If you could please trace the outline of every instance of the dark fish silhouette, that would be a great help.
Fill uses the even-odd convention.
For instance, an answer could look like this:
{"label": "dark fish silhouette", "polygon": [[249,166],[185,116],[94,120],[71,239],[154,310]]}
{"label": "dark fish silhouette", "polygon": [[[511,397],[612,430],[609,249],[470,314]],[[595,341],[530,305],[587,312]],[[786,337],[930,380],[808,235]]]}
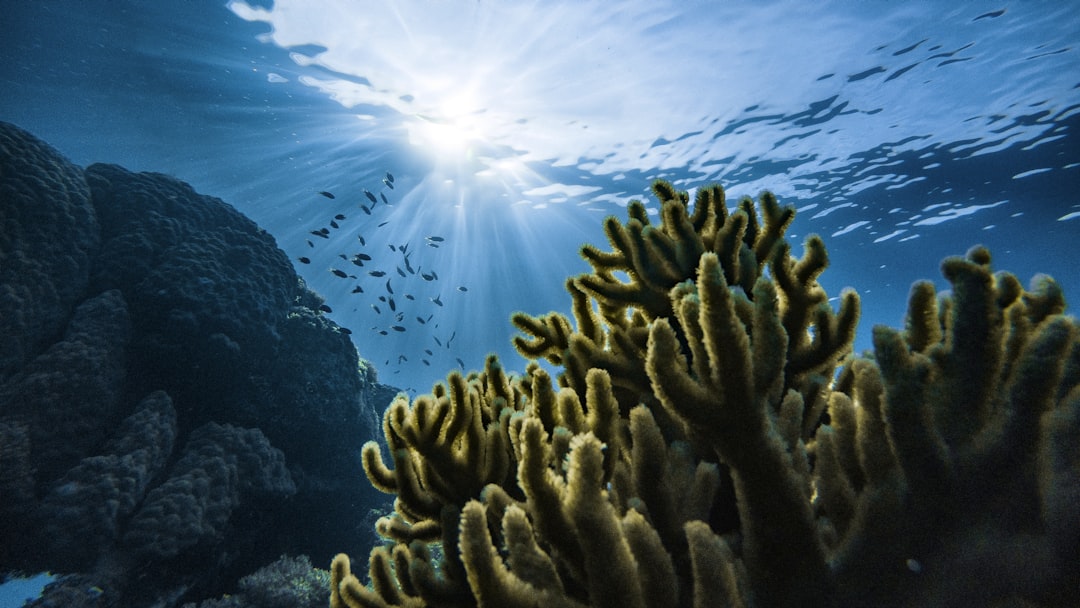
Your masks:
{"label": "dark fish silhouette", "polygon": [[330,192],[326,191],[320,191],[319,194],[329,199],[336,199],[335,195]]}
{"label": "dark fish silhouette", "polygon": [[379,195],[381,199],[385,205],[389,205],[389,203],[385,194],[381,193]]}
{"label": "dark fish silhouette", "polygon": [[406,328],[402,326],[398,325],[395,325],[390,328],[398,332],[402,332],[406,331]]}
{"label": "dark fish silhouette", "polygon": [[363,289],[360,285],[356,285],[353,289],[351,293],[355,294],[358,293],[363,293]]}
{"label": "dark fish silhouette", "polygon": [[393,182],[388,181],[387,179],[383,179],[383,184],[387,187],[393,190],[394,188]]}
{"label": "dark fish silhouette", "polygon": [[381,295],[376,298],[380,301],[385,303],[387,300],[386,301],[386,296]]}
{"label": "dark fish silhouette", "polygon": [[378,224],[378,227],[382,227],[388,224],[389,222],[387,221],[385,221]]}
{"label": "dark fish silhouette", "polygon": [[363,191],[366,197],[373,203],[377,203],[378,201],[374,194],[373,194],[369,191],[365,189],[364,191]]}
{"label": "dark fish silhouette", "polygon": [[461,292],[467,292],[468,290],[467,288],[463,286],[459,286],[457,289]]}
{"label": "dark fish silhouette", "polygon": [[328,233],[326,234],[320,231],[310,231],[310,234],[323,238],[328,239]]}
{"label": "dark fish silhouette", "polygon": [[388,332],[385,330],[380,330],[378,333],[381,335],[388,335]]}
{"label": "dark fish silhouette", "polygon": [[386,178],[389,182],[393,183],[395,180],[394,176],[389,172],[386,172]]}
{"label": "dark fish silhouette", "polygon": [[332,220],[330,222],[330,226],[335,229],[341,228],[340,227],[336,221]]}
{"label": "dark fish silhouette", "polygon": [[389,249],[394,252],[398,251],[397,250],[396,246],[393,244],[388,244]]}
{"label": "dark fish silhouette", "polygon": [[358,253],[354,255],[354,258],[357,259],[364,261],[371,261],[372,259],[370,255],[362,253]]}
{"label": "dark fish silhouette", "polygon": [[386,289],[390,294],[394,293],[391,287],[391,279],[388,279],[386,283]]}
{"label": "dark fish silhouette", "polygon": [[426,322],[422,317],[418,316],[417,315],[416,320],[421,324],[426,324]]}
{"label": "dark fish silhouette", "polygon": [[432,248],[439,248],[440,246],[438,243],[428,242],[427,245]]}
{"label": "dark fish silhouette", "polygon": [[366,242],[363,236],[361,235],[357,235],[357,237],[362,246],[366,246]]}
{"label": "dark fish silhouette", "polygon": [[309,247],[313,248],[314,246],[313,242],[309,239],[305,239],[306,242]]}
{"label": "dark fish silhouette", "polygon": [[346,254],[339,253],[338,256],[339,257],[343,260],[348,260],[348,258],[344,255]]}
{"label": "dark fish silhouette", "polygon": [[306,257],[299,257],[298,260],[299,261],[304,264],[310,264],[310,259]]}
{"label": "dark fish silhouette", "polygon": [[346,216],[343,214],[336,214],[334,218],[335,219],[341,221],[346,219]]}
{"label": "dark fish silhouette", "polygon": [[372,214],[370,209],[366,206],[361,204],[360,207],[364,212],[365,214],[370,215]]}
{"label": "dark fish silhouette", "polygon": [[433,275],[432,274],[424,273],[420,273],[423,279],[427,281],[433,281],[434,279]]}
{"label": "dark fish silhouette", "polygon": [[381,314],[381,311],[377,305],[372,304],[371,307],[376,313],[377,314]]}
{"label": "dark fish silhouette", "polygon": [[430,362],[425,359],[420,360],[427,366],[430,366]]}
{"label": "dark fish silhouette", "polygon": [[407,277],[406,273],[399,267],[396,267],[396,269],[398,273],[401,277]]}
{"label": "dark fish silhouette", "polygon": [[338,269],[331,269],[331,271],[334,275],[339,277],[342,278],[347,278],[348,274]]}
{"label": "dark fish silhouette", "polygon": [[445,240],[444,237],[438,236],[428,236],[427,235],[426,240],[433,242],[442,242]]}
{"label": "dark fish silhouette", "polygon": [[444,345],[442,343],[437,337],[433,336],[432,336],[434,341],[435,341],[440,347]]}
{"label": "dark fish silhouette", "polygon": [[432,277],[436,280],[438,280],[438,276],[436,272],[433,269],[431,272]]}
{"label": "dark fish silhouette", "polygon": [[424,349],[424,352],[431,356],[433,356],[433,352],[429,349]]}
{"label": "dark fish silhouette", "polygon": [[389,297],[387,302],[391,310],[392,311],[396,311],[396,305],[394,299],[391,297]]}
{"label": "dark fish silhouette", "polygon": [[402,312],[398,312],[395,316],[396,321],[400,322],[403,321],[404,317],[404,313]]}
{"label": "dark fish silhouette", "polygon": [[371,271],[370,270],[369,275],[375,277],[380,277],[385,276],[386,273],[383,271]]}
{"label": "dark fish silhouette", "polygon": [[398,358],[398,362],[399,364],[404,361],[408,361],[407,357],[405,355],[401,354]]}
{"label": "dark fish silhouette", "polygon": [[350,260],[353,264],[359,267],[363,267],[363,260],[362,260],[355,257],[351,260]]}
{"label": "dark fish silhouette", "polygon": [[352,331],[347,328],[341,327],[339,327],[340,334],[341,333],[343,333],[347,335],[351,335]]}
{"label": "dark fish silhouette", "polygon": [[330,306],[329,306],[325,304],[321,304],[318,308],[323,312],[328,313],[332,313],[333,311]]}
{"label": "dark fish silhouette", "polygon": [[459,358],[455,358],[461,369],[464,370],[464,362]]}
{"label": "dark fish silhouette", "polygon": [[405,297],[409,300],[411,301],[415,301],[415,297],[413,295],[409,294],[405,294]]}

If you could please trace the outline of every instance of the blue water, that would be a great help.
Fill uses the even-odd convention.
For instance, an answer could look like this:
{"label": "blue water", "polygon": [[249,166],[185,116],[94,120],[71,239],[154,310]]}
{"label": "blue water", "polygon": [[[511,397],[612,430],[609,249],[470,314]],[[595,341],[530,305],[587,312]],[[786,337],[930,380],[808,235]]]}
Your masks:
{"label": "blue water", "polygon": [[[351,329],[360,354],[378,366],[381,381],[423,392],[458,364],[477,369],[488,352],[498,352],[511,368],[523,366],[511,347],[510,312],[569,311],[563,280],[587,269],[576,253],[584,242],[605,243],[599,224],[661,176],[688,190],[713,180],[725,184],[731,200],[769,188],[800,211],[789,233],[798,244],[810,232],[823,235],[833,263],[821,280],[832,296],[851,286],[862,296],[863,318],[855,347],[866,350],[872,324],[901,325],[909,286],[918,278],[940,279],[939,261],[981,242],[991,248],[996,266],[1027,280],[1038,271],[1055,276],[1075,303],[1080,289],[1074,246],[1080,236],[1080,145],[1080,13],[1072,2],[637,2],[619,3],[444,1],[138,2],[71,0],[4,3],[0,26],[0,118],[28,129],[80,164],[107,162],[174,175],[236,206],[272,233],[296,264],[308,284],[326,297],[334,320]],[[345,216],[325,239],[313,235],[338,214]],[[387,196],[366,214],[364,190]],[[362,269],[341,258],[358,253],[373,257]],[[400,277],[405,243],[415,273]],[[394,320],[387,300],[392,295],[402,320]],[[333,268],[357,275],[357,280],[336,277]]]}

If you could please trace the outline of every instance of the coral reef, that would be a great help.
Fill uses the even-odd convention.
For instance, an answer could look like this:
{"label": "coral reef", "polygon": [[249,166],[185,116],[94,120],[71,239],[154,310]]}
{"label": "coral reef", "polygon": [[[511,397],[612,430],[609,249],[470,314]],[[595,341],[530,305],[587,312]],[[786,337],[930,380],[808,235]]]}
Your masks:
{"label": "coral reef", "polygon": [[392,397],[359,356],[349,336],[319,310],[321,298],[307,289],[271,236],[223,201],[199,194],[181,180],[155,173],[134,173],[113,165],[74,166],[46,144],[12,124],[0,123],[0,332],[6,343],[0,359],[0,572],[52,570],[67,574],[41,605],[172,606],[225,592],[241,577],[285,554],[308,554],[327,562],[344,535],[355,543],[368,543],[374,534],[361,526],[346,532],[327,528],[309,513],[354,514],[356,504],[378,505],[384,496],[356,481],[355,437],[376,435],[379,414]]}
{"label": "coral reef", "polygon": [[594,271],[568,280],[574,317],[514,315],[520,352],[561,368],[555,379],[535,360],[521,377],[509,377],[492,357],[480,373],[452,373],[427,396],[396,400],[383,416],[391,469],[373,441],[364,446],[364,469],[373,486],[395,496],[394,511],[376,525],[386,542],[371,551],[364,583],[343,553],[331,563],[332,608],[451,606],[694,606],[866,606],[1067,605],[1080,587],[1080,521],[1070,509],[1080,494],[1080,327],[1065,312],[1064,295],[1050,278],[1038,276],[1026,290],[1012,274],[992,272],[989,252],[978,247],[941,265],[952,291],[937,293],[930,282],[913,286],[905,329],[875,328],[873,355],[851,354],[860,301],[854,292],[843,293],[835,310],[817,280],[829,263],[823,242],[811,235],[797,259],[783,235],[794,213],[766,192],[757,205],[745,198],[729,213],[721,187],[702,188],[693,201],[664,181],[655,183],[662,224],[652,224],[643,203],[631,201],[626,223],[610,217],[604,224],[613,251],[587,246],[581,252]]}

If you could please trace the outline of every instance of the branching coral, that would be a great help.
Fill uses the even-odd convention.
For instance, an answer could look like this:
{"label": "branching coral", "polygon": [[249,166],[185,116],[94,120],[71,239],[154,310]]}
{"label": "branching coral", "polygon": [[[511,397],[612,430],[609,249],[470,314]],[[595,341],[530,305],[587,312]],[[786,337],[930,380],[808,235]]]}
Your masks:
{"label": "branching coral", "polygon": [[[851,357],[859,298],[847,291],[834,311],[816,279],[829,263],[821,239],[811,236],[796,259],[783,235],[794,213],[765,193],[757,210],[748,198],[729,214],[719,186],[700,189],[691,210],[688,195],[657,181],[663,223],[653,226],[641,202],[631,202],[626,224],[609,217],[604,226],[614,251],[582,249],[594,272],[568,280],[575,320],[557,313],[512,319],[528,335],[515,341],[522,353],[563,367],[555,382],[534,362],[522,377],[508,379],[492,358],[483,373],[456,375],[410,405],[403,396],[386,412],[384,428],[395,468],[386,467],[373,443],[364,447],[364,466],[373,485],[397,495],[395,514],[379,523],[389,544],[371,552],[369,587],[352,574],[347,556],[337,556],[332,571],[332,606],[873,606],[1013,602],[1061,605],[1080,580],[1066,565],[1080,560],[1080,525],[1067,506],[1080,495],[1080,333],[1055,282],[1042,276],[1026,291],[1011,274],[991,274],[989,253],[979,248],[942,266],[953,293],[937,294],[927,282],[914,286],[905,331],[876,328],[874,357]],[[440,542],[441,560],[430,549]]]}

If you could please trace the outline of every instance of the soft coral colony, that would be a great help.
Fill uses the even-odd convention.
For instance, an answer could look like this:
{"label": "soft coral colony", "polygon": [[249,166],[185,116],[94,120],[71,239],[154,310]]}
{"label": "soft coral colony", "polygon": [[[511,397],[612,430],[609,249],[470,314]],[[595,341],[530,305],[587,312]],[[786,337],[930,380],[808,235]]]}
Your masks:
{"label": "soft coral colony", "polygon": [[[363,447],[364,470],[375,487],[396,495],[395,512],[377,524],[387,543],[371,551],[367,585],[352,574],[348,556],[334,558],[331,606],[644,607],[781,606],[1064,605],[1080,593],[1080,374],[1080,333],[1054,280],[1037,276],[1026,290],[1013,274],[991,272],[989,252],[978,247],[941,265],[952,291],[938,293],[929,281],[912,287],[905,329],[874,328],[874,354],[851,355],[860,302],[855,292],[842,293],[835,311],[817,279],[828,263],[825,246],[816,235],[805,240],[802,258],[794,257],[784,234],[795,213],[768,193],[729,212],[720,186],[698,189],[691,207],[688,194],[658,180],[661,224],[652,223],[642,202],[631,201],[625,223],[611,216],[604,225],[612,250],[582,248],[593,272],[567,280],[574,314],[514,315],[519,351],[534,361],[523,376],[511,377],[492,356],[481,373],[456,374],[412,402],[402,395],[385,412],[384,430],[392,468],[373,441]],[[536,361],[542,358],[562,370],[554,380]]]}

